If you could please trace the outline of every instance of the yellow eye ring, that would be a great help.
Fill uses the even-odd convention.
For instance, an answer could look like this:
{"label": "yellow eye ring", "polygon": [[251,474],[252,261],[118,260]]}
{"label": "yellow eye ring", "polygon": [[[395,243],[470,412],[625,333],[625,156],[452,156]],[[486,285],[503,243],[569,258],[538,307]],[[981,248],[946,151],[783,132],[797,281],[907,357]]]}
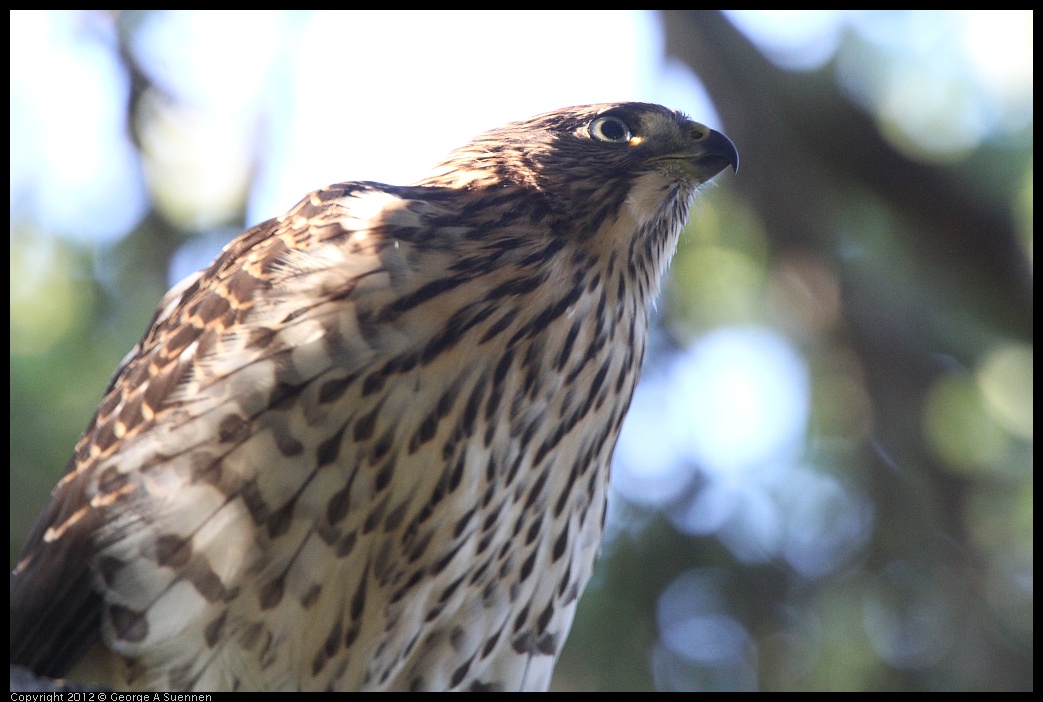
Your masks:
{"label": "yellow eye ring", "polygon": [[588,132],[592,138],[598,141],[610,143],[627,143],[631,141],[633,135],[629,126],[621,118],[609,115],[598,117],[591,122],[588,128]]}

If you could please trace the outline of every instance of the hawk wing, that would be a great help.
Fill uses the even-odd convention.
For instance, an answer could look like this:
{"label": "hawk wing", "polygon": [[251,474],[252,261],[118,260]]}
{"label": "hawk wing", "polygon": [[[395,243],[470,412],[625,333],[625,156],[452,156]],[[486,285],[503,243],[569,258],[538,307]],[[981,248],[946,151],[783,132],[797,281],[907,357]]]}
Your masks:
{"label": "hawk wing", "polygon": [[[165,295],[143,339],[122,361],[11,575],[11,661],[53,678],[66,675],[108,628],[111,636],[133,640],[143,624],[141,611],[176,582],[148,583],[147,563],[138,568],[126,559],[141,556],[153,566],[171,566],[185,558],[186,522],[197,532],[222,509],[212,495],[200,505],[180,505],[198,484],[226,499],[256,489],[251,475],[222,475],[220,459],[249,436],[261,414],[287,404],[333,368],[338,375],[314,391],[328,402],[354,377],[407,341],[408,334],[396,338],[393,316],[446,289],[446,284],[432,283],[410,265],[410,254],[436,246],[448,257],[465,229],[430,228],[427,223],[438,214],[437,198],[425,187],[424,202],[410,199],[411,189],[368,183],[346,183],[312,193],[287,214],[252,227],[225,248],[209,268],[186,279]],[[220,589],[211,569],[201,565],[187,576],[199,590],[211,594]],[[256,504],[254,520],[277,519],[266,505]],[[187,520],[170,533],[164,527],[182,517]],[[293,453],[295,446],[279,446],[280,451]]]}

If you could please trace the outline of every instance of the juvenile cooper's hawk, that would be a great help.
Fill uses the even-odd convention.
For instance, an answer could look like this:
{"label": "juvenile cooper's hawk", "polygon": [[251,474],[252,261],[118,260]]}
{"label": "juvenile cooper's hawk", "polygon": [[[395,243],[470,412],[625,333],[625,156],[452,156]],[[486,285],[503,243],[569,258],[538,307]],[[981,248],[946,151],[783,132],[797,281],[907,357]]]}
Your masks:
{"label": "juvenile cooper's hawk", "polygon": [[659,105],[624,103],[566,108],[488,132],[456,151],[429,177],[407,188],[368,182],[341,183],[312,193],[286,214],[253,227],[229,245],[211,266],[168,292],[146,334],[117,372],[11,577],[11,660],[42,674],[141,690],[322,689],[545,689],[594,561],[602,533],[610,457],[634,388],[644,352],[650,308],[698,187],[739,159],[728,138]]}

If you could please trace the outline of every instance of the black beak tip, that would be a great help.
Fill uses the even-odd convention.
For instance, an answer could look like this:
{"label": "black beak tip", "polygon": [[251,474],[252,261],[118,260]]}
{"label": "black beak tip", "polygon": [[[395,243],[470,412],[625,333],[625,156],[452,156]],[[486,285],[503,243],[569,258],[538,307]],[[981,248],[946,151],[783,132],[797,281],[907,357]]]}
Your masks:
{"label": "black beak tip", "polygon": [[737,150],[733,142],[724,134],[715,130],[710,130],[710,134],[706,138],[703,144],[707,154],[721,160],[721,171],[728,166],[732,166],[733,172],[737,173],[739,165],[739,158]]}

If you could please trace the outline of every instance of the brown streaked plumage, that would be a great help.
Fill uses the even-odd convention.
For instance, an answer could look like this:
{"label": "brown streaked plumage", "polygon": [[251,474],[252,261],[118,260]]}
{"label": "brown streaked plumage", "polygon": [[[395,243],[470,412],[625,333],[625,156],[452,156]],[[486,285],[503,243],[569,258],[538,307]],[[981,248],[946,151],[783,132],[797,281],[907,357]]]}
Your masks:
{"label": "brown streaked plumage", "polygon": [[698,187],[738,159],[728,138],[658,105],[623,103],[566,108],[485,133],[451,155],[431,176],[408,188],[365,182],[336,184],[308,196],[287,214],[247,230],[206,269],[168,292],[143,340],[121,364],[11,577],[11,660],[41,673],[141,690],[301,689],[545,689],[600,543],[611,454],[639,373],[650,308]]}

